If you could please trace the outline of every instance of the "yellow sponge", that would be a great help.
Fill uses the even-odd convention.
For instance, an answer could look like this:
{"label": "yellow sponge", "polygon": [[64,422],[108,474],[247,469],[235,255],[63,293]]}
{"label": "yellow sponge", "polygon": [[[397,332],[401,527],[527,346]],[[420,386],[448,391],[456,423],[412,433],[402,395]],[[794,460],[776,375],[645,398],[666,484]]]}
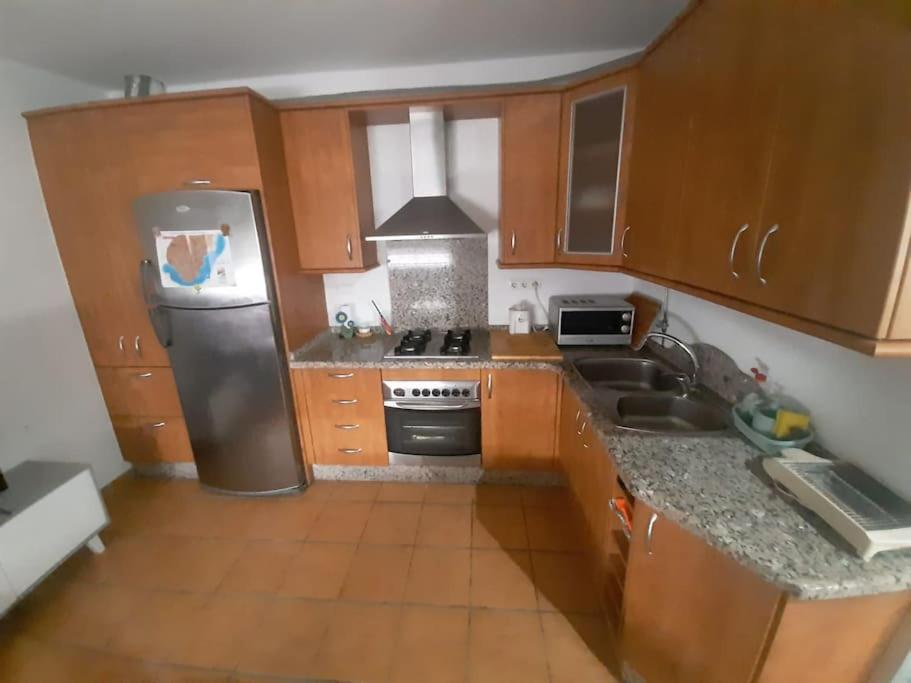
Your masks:
{"label": "yellow sponge", "polygon": [[778,439],[782,439],[786,438],[795,430],[800,430],[807,431],[809,428],[810,416],[805,414],[779,409],[777,413],[775,424],[773,431],[774,437]]}

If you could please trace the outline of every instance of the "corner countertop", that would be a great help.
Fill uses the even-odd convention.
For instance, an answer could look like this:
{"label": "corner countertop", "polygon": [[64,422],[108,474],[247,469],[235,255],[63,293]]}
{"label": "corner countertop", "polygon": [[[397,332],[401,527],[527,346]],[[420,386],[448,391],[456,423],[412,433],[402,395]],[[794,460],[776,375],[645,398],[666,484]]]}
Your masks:
{"label": "corner countertop", "polygon": [[490,360],[488,349],[479,347],[479,360],[434,361],[407,359],[382,359],[390,339],[385,337],[345,340],[327,331],[290,355],[291,368],[354,367],[389,368],[537,368],[560,372],[587,408],[595,432],[615,460],[619,474],[635,497],[798,599],[828,599],[877,594],[911,589],[911,550],[882,553],[866,563],[848,550],[819,522],[809,523],[810,515],[784,499],[753,471],[761,452],[733,431],[711,436],[673,436],[643,435],[617,430],[587,384],[575,373],[570,362],[574,355],[600,353],[630,355],[629,349],[567,353],[565,363]]}

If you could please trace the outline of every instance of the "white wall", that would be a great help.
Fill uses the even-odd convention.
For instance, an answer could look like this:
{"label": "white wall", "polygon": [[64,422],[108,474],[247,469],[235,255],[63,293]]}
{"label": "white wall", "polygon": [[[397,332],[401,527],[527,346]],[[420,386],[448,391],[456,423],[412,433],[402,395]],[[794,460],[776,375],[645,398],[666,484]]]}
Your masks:
{"label": "white wall", "polygon": [[104,485],[126,470],[112,431],[54,241],[40,189],[22,111],[64,103],[102,98],[102,89],[8,61],[0,60],[0,225],[0,468],[5,470],[26,459],[64,460],[91,463],[98,485]]}

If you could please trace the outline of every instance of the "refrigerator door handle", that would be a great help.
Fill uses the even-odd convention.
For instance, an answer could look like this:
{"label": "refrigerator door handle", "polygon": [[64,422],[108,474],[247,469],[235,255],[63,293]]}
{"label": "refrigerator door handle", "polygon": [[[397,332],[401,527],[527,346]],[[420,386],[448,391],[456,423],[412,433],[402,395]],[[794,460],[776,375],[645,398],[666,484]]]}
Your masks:
{"label": "refrigerator door handle", "polygon": [[149,286],[148,274],[155,269],[151,259],[143,259],[140,263],[140,280],[142,295],[152,327],[158,340],[162,347],[167,348],[172,345],[171,327],[165,308],[153,303]]}

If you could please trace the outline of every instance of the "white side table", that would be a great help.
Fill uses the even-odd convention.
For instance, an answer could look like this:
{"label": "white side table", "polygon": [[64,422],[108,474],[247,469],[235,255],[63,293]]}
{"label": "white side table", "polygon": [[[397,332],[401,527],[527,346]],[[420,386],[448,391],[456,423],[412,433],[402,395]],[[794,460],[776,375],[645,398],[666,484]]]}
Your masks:
{"label": "white side table", "polygon": [[0,493],[0,616],[72,554],[84,545],[97,554],[105,550],[98,533],[109,524],[109,518],[89,467],[83,464],[41,461],[26,461],[4,473],[9,486],[7,490]]}

